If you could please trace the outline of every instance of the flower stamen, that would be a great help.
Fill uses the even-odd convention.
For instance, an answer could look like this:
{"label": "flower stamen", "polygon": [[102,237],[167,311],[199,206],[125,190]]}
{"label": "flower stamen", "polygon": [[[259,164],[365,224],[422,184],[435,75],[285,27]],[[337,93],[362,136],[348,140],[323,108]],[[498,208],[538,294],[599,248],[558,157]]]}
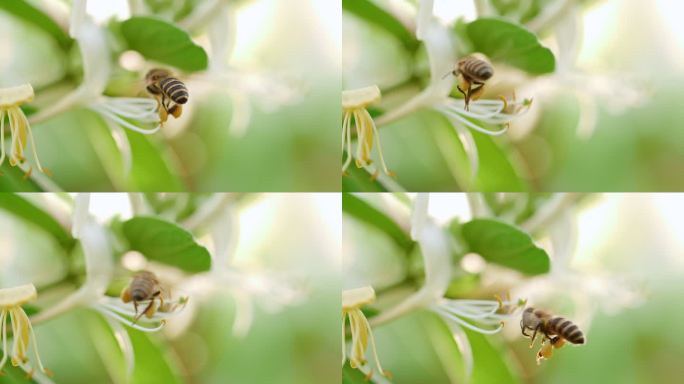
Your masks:
{"label": "flower stamen", "polygon": [[[342,150],[346,150],[347,154],[347,158],[343,164],[342,171],[344,175],[348,167],[351,163],[353,156],[355,159],[355,163],[358,168],[367,168],[372,164],[371,153],[374,142],[377,141],[378,154],[383,172],[391,177],[395,174],[389,170],[386,165],[379,137],[378,129],[366,107],[379,101],[381,97],[381,93],[377,85],[363,88],[343,91],[342,96],[342,105],[344,113],[343,119],[342,142]],[[357,138],[357,145],[356,154],[352,156],[351,141],[352,119],[353,124],[356,128]],[[371,173],[377,177],[376,172]]]}
{"label": "flower stamen", "polygon": [[[0,371],[9,357],[12,366],[20,366],[27,371],[29,377],[32,376],[34,370],[26,364],[30,361],[27,356],[28,349],[32,344],[35,357],[39,371],[51,376],[51,372],[44,367],[41,361],[38,350],[37,341],[30,320],[22,308],[21,305],[36,299],[37,295],[36,288],[31,284],[10,288],[0,289],[0,332],[2,336],[3,357],[0,363]],[[7,322],[8,316],[12,330],[13,340],[10,353],[8,352],[7,345]]]}
{"label": "flower stamen", "polygon": [[[36,166],[42,172],[48,174],[48,171],[41,166],[38,156],[35,142],[29,122],[20,106],[25,103],[33,100],[34,96],[34,92],[31,84],[24,84],[19,86],[0,89],[0,165],[3,164],[6,156],[4,135],[5,133],[5,115],[9,123],[10,139],[9,162],[11,166],[18,166],[24,163],[25,159],[24,152],[29,142],[31,143],[31,148]],[[31,171],[30,167],[24,178],[29,178]]]}
{"label": "flower stamen", "polygon": [[[352,340],[351,353],[349,359],[351,368],[359,369],[367,363],[366,354],[370,342],[371,353],[380,374],[389,378],[389,372],[382,369],[380,363],[374,338],[370,324],[360,308],[365,305],[372,303],[375,299],[375,292],[371,286],[359,288],[347,290],[343,291],[342,328],[342,334],[343,356],[342,363],[346,362],[345,324],[348,317]],[[368,376],[372,376],[373,371],[368,372]]]}

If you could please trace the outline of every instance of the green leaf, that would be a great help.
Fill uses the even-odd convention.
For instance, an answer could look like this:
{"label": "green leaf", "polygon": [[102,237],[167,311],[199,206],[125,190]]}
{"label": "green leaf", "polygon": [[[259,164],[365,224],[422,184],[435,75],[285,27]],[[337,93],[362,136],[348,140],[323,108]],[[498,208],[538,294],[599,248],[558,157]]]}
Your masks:
{"label": "green leaf", "polygon": [[363,200],[349,193],[343,193],[343,212],[344,212],[380,230],[397,242],[399,246],[405,249],[411,248],[414,243],[411,239],[396,222]]}
{"label": "green leaf", "polygon": [[354,164],[351,164],[347,170],[347,174],[342,177],[343,191],[364,192],[388,192],[377,180],[373,180],[371,175],[364,169],[357,168]]}
{"label": "green leaf", "polygon": [[145,333],[131,329],[128,331],[135,354],[135,368],[133,372],[132,384],[153,383],[160,383],[179,384],[183,382],[180,378],[177,366],[180,362],[175,362],[170,351],[165,350],[163,345],[155,340],[155,335]]}
{"label": "green leaf", "polygon": [[550,73],[555,70],[555,59],[553,53],[547,48],[541,45],[536,36],[521,26],[504,20],[489,18],[480,18],[468,24],[467,29],[467,34],[472,44],[473,50],[484,54],[494,61],[499,61],[516,67],[533,74],[541,74]]}
{"label": "green leaf", "polygon": [[528,275],[534,275],[546,273],[550,270],[550,261],[548,255],[543,249],[536,247],[531,237],[526,233],[514,226],[492,219],[475,219],[462,225],[461,234],[468,245],[471,252],[475,252],[488,261],[517,270]]}
{"label": "green leaf", "polygon": [[55,23],[52,18],[48,16],[24,0],[6,0],[4,1],[0,1],[0,8],[17,17],[41,29],[53,37],[61,47],[66,49],[70,47],[73,41],[60,26]]}
{"label": "green leaf", "polygon": [[10,166],[8,161],[2,167],[0,173],[0,191],[7,192],[41,192],[42,190],[33,180],[24,178],[24,172],[19,168]]}
{"label": "green leaf", "polygon": [[188,72],[199,71],[206,69],[208,65],[208,58],[204,49],[194,43],[187,32],[165,21],[149,17],[132,17],[121,24],[121,31],[130,48],[137,51],[148,59],[173,66]]}
{"label": "green leaf", "polygon": [[490,191],[494,192],[502,191],[515,192],[526,191],[527,187],[517,173],[506,154],[490,136],[477,132],[471,131],[478,150],[478,156],[480,163],[475,185],[475,190],[480,191]]}
{"label": "green leaf", "polygon": [[63,248],[68,249],[73,247],[75,241],[69,233],[51,216],[22,197],[18,195],[10,193],[0,193],[0,208],[5,210],[23,219],[28,222],[32,223],[52,235]]}
{"label": "green leaf", "polygon": [[509,365],[505,359],[506,351],[493,345],[489,341],[485,335],[472,331],[464,329],[467,335],[473,355],[473,368],[472,375],[470,379],[470,384],[508,383],[520,383],[519,375],[514,375]]}
{"label": "green leaf", "polygon": [[211,258],[209,252],[202,246],[196,243],[191,233],[173,223],[161,219],[150,217],[135,217],[123,223],[123,234],[128,241],[131,249],[140,252],[149,259],[178,267],[189,272],[200,272],[209,270],[211,266]]}
{"label": "green leaf", "polygon": [[181,191],[184,189],[181,182],[172,172],[167,162],[163,157],[161,152],[161,148],[155,145],[144,135],[129,130],[125,130],[129,142],[131,147],[132,157],[132,168],[130,176],[132,180],[134,190],[149,192],[151,191],[156,192],[160,191],[171,192]]}
{"label": "green leaf", "polygon": [[413,33],[406,28],[402,23],[389,13],[374,3],[368,0],[343,0],[343,10],[347,11],[368,22],[375,25],[396,37],[408,49],[412,51],[416,49],[419,44]]}

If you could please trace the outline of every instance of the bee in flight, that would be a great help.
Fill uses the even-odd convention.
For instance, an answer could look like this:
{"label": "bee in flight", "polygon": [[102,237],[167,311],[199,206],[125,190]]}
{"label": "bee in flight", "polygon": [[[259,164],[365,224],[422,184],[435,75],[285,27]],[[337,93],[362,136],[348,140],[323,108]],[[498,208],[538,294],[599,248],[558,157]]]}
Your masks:
{"label": "bee in flight", "polygon": [[[573,344],[584,344],[585,340],[584,335],[577,325],[571,321],[559,316],[555,316],[544,310],[528,307],[523,312],[520,324],[523,335],[531,338],[530,347],[532,347],[536,338],[538,332],[542,334],[542,346],[537,355],[537,364],[542,359],[547,359],[551,357],[554,348],[561,348],[564,344],[567,341]],[[533,330],[532,334],[525,333],[528,330]],[[549,344],[545,345],[546,340],[549,340]]]}
{"label": "bee in flight", "polygon": [[469,104],[471,99],[476,100],[480,97],[484,90],[484,83],[493,76],[494,72],[493,66],[483,57],[479,55],[470,55],[459,60],[453,71],[443,76],[444,78],[451,74],[458,77],[459,83],[456,88],[464,95],[465,101],[465,110],[469,110]]}
{"label": "bee in flight", "polygon": [[158,110],[161,124],[166,123],[169,113],[176,118],[180,117],[182,113],[182,106],[187,103],[189,95],[187,88],[184,83],[172,76],[171,72],[165,69],[156,68],[149,71],[145,77],[147,91],[154,96],[158,103]]}
{"label": "bee in flight", "polygon": [[[149,271],[142,271],[135,274],[130,283],[122,292],[120,297],[124,303],[128,303],[132,301],[134,306],[135,312],[134,322],[138,320],[144,313],[149,319],[156,313],[157,309],[155,305],[157,297],[160,301],[159,308],[164,306],[161,286],[155,274]],[[150,300],[149,303],[142,312],[138,312],[138,303]]]}

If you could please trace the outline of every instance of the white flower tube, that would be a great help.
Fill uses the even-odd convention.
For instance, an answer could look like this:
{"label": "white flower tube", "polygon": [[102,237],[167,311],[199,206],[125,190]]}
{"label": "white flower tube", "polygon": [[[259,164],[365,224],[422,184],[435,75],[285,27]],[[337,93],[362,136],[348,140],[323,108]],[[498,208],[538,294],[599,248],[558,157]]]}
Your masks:
{"label": "white flower tube", "polygon": [[[123,98],[102,96],[112,71],[111,57],[105,33],[102,28],[96,25],[89,18],[86,11],[86,0],[75,0],[73,3],[69,30],[70,34],[78,43],[83,63],[84,80],[76,90],[62,98],[60,101],[31,117],[30,122],[38,123],[71,109],[79,106],[88,108],[96,112],[105,119],[128,129],[145,134],[152,134],[159,130],[159,118],[156,112],[157,104],[155,100],[146,98]],[[148,129],[142,127],[149,124],[156,124],[156,128]]]}

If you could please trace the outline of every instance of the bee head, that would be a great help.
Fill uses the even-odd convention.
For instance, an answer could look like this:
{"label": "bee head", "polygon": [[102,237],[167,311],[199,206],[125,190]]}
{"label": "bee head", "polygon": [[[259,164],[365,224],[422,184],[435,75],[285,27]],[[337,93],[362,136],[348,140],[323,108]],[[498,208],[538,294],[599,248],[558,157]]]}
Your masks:
{"label": "bee head", "polygon": [[151,70],[146,74],[145,78],[148,83],[153,83],[165,78],[171,76],[171,72],[165,69],[156,68]]}
{"label": "bee head", "polygon": [[134,301],[141,301],[145,300],[145,295],[140,291],[134,291],[132,295]]}

